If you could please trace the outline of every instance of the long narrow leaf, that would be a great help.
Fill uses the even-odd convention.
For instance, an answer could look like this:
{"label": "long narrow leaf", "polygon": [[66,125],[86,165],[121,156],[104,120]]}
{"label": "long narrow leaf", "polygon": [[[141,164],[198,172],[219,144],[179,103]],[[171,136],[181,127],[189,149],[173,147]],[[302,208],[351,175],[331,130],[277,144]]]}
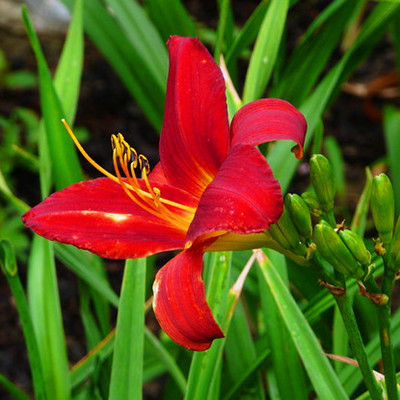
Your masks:
{"label": "long narrow leaf", "polygon": [[[204,400],[213,398],[212,396],[215,380],[218,375],[218,371],[221,367],[222,352],[225,339],[217,339],[212,345],[210,349],[204,352],[198,352],[194,354],[189,373],[187,388],[185,399],[190,400]],[[213,314],[217,316],[217,320],[222,320],[221,316],[225,314],[226,303],[222,299],[226,299],[227,285],[229,281],[229,274],[231,262],[231,255],[222,253],[210,253],[205,268],[209,271],[208,275],[210,276],[207,293],[207,300],[213,310]]]}
{"label": "long narrow leaf", "polygon": [[272,0],[262,23],[250,61],[249,67],[246,76],[243,97],[243,101],[245,104],[262,96],[271,75],[279,49],[289,5],[289,0]]}
{"label": "long narrow leaf", "polygon": [[[341,84],[346,78],[372,50],[387,28],[388,24],[398,15],[400,8],[400,4],[386,3],[382,3],[377,6],[364,24],[356,40],[348,51],[339,62],[326,76],[321,82],[311,96],[307,98],[299,109],[305,114],[308,124],[308,133],[306,139],[306,149],[312,139],[313,133],[323,113],[334,96],[338,93]],[[274,148],[268,155],[268,159],[275,176],[280,182],[283,192],[286,191],[298,164],[298,160],[283,155],[288,153],[294,144],[285,142],[280,142],[275,144]]]}
{"label": "long narrow leaf", "polygon": [[321,399],[331,400],[348,399],[346,394],[337,377],[327,359],[323,354],[323,351],[318,341],[306,320],[271,262],[259,250],[258,255],[259,265],[263,276],[268,285],[275,300],[276,304],[296,346],[298,352],[303,362],[314,388]]}
{"label": "long narrow leaf", "polygon": [[151,22],[142,8],[135,0],[106,0],[107,4],[111,7],[117,21],[125,33],[127,38],[137,53],[139,57],[143,59],[146,73],[154,77],[155,81],[161,88],[166,84],[167,74],[168,57],[166,48],[153,24]]}
{"label": "long narrow leaf", "polygon": [[257,7],[254,11],[250,18],[248,19],[243,27],[235,38],[234,41],[227,51],[225,58],[228,67],[230,67],[231,63],[235,61],[238,57],[256,38],[260,27],[264,18],[266,12],[268,8],[268,2],[262,1]]}
{"label": "long narrow leaf", "polygon": [[52,78],[49,71],[37,37],[27,13],[26,8],[23,8],[22,14],[29,38],[37,60],[39,72],[40,95],[43,115],[46,129],[49,149],[53,157],[57,162],[52,164],[55,180],[58,188],[61,189],[81,179],[80,167],[79,162],[73,143],[65,133],[61,120],[65,115],[53,84]]}
{"label": "long narrow leaf", "polygon": [[46,382],[46,386],[48,398],[53,398],[59,400],[67,400],[70,396],[70,386],[66,345],[63,327],[56,275],[54,259],[51,243],[41,237],[35,235],[32,244],[28,267],[28,288],[30,312],[36,334]]}
{"label": "long narrow leaf", "polygon": [[197,35],[196,27],[190,17],[180,0],[170,0],[167,2],[164,0],[145,0],[144,3],[150,17],[160,33],[163,40],[166,41],[170,35],[190,36],[193,37]]}
{"label": "long narrow leaf", "polygon": [[[31,400],[30,397],[5,377],[4,375],[0,374],[0,386],[1,386],[11,395],[14,400]],[[44,399],[43,395],[41,398]],[[37,397],[38,399],[41,397]]]}
{"label": "long narrow leaf", "polygon": [[350,16],[358,1],[337,0],[332,2],[310,26],[302,39],[301,43],[297,46],[279,77],[279,81],[271,90],[271,97],[283,98],[297,105],[301,104],[306,98],[313,86],[324,69],[331,55],[342,36],[342,33]]}
{"label": "long narrow leaf", "polygon": [[[271,350],[272,366],[272,372],[276,381],[277,386],[281,398],[303,399],[307,399],[308,395],[304,373],[290,334],[281,316],[277,305],[260,269],[258,269],[260,294],[261,301],[266,328],[266,332],[269,342]],[[277,253],[271,251],[267,253],[275,262],[279,266],[279,270],[277,270],[286,286],[289,286],[285,257]],[[292,385],[287,385],[288,379]],[[292,390],[295,386],[296,390]]]}
{"label": "long narrow leaf", "polygon": [[[228,389],[231,389],[231,384],[237,382],[241,379],[243,375],[247,375],[248,371],[257,360],[257,352],[254,344],[245,310],[240,301],[239,301],[236,306],[226,339],[225,347],[226,367],[229,372],[230,378]],[[260,400],[265,398],[264,390],[261,379],[261,374],[257,373],[250,382],[252,385],[244,386],[242,395],[243,399],[249,398],[245,394],[251,386],[252,397]],[[226,378],[224,382],[228,383]]]}
{"label": "long narrow leaf", "polygon": [[398,215],[400,208],[400,161],[398,156],[398,152],[400,148],[400,111],[393,107],[387,106],[384,110],[384,129],[386,146],[390,167],[391,175],[395,197],[396,215]]}
{"label": "long narrow leaf", "polygon": [[138,259],[136,260],[127,260],[125,267],[121,291],[120,302],[118,313],[115,343],[110,386],[109,400],[132,399],[140,400],[142,396],[143,359],[144,337],[144,310],[145,294],[146,272],[146,259]]}
{"label": "long narrow leaf", "polygon": [[[165,93],[165,84],[160,88],[160,76],[166,76],[167,65],[155,74],[149,72],[154,69],[148,69],[138,48],[133,47],[122,28],[107,10],[102,2],[98,0],[84,1],[84,7],[85,29],[93,41],[105,56],[118,74],[120,78],[137,102],[148,119],[159,132],[162,122]],[[72,9],[73,0],[62,0]]]}
{"label": "long narrow leaf", "polygon": [[[15,301],[22,327],[28,352],[29,359],[33,381],[34,392],[37,400],[41,400],[50,399],[46,389],[46,383],[42,363],[31,317],[30,316],[29,309],[25,294],[18,273],[15,255],[10,242],[3,239],[0,243],[0,267],[5,275]],[[24,398],[23,393],[16,388],[1,375],[0,383],[12,394],[19,400]]]}
{"label": "long narrow leaf", "polygon": [[83,54],[84,50],[83,35],[83,0],[76,0],[73,16],[70,25],[57,68],[55,73],[54,82],[54,86],[58,95],[61,99],[64,113],[67,120],[72,126],[75,116],[79,95],[80,84],[83,66]]}

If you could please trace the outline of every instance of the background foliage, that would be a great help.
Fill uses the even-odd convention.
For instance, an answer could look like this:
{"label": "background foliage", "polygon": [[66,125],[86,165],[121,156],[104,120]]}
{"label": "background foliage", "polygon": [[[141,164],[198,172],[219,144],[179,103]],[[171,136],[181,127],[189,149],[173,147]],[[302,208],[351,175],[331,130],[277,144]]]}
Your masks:
{"label": "background foliage", "polygon": [[[14,71],[8,66],[6,53],[0,59],[0,83],[5,93],[39,85],[41,114],[20,106],[1,116],[0,175],[1,206],[0,213],[1,263],[19,316],[32,376],[32,388],[14,384],[7,368],[0,371],[0,381],[5,393],[16,399],[140,399],[144,392],[145,398],[176,399],[305,399],[317,396],[322,399],[356,398],[366,391],[358,368],[345,363],[328,361],[322,351],[354,358],[333,298],[325,288],[319,285],[315,274],[278,254],[268,252],[268,264],[253,265],[239,300],[238,293],[230,289],[251,256],[250,252],[207,253],[205,279],[214,312],[228,335],[215,343],[209,352],[194,354],[176,345],[155,327],[151,309],[151,282],[160,259],[128,260],[121,291],[117,294],[123,271],[93,255],[37,237],[31,238],[20,223],[20,215],[52,191],[85,178],[76,151],[59,121],[64,116],[72,125],[79,108],[80,89],[85,56],[85,36],[100,50],[147,121],[135,124],[145,128],[137,139],[144,145],[155,140],[162,123],[168,60],[165,42],[169,35],[196,36],[209,47],[217,60],[223,55],[234,85],[244,103],[263,97],[277,97],[289,100],[305,114],[309,125],[305,158],[299,168],[299,161],[287,155],[292,144],[283,142],[263,149],[284,192],[305,189],[308,184],[307,159],[314,153],[324,152],[330,159],[336,175],[337,189],[337,215],[351,222],[357,201],[356,226],[370,248],[374,231],[368,208],[368,180],[346,167],[353,154],[346,151],[352,136],[357,136],[356,142],[366,154],[357,155],[376,171],[387,171],[392,179],[398,212],[400,205],[400,167],[397,152],[400,148],[400,116],[397,85],[400,66],[399,1],[334,0],[329,2],[300,0],[272,0],[259,2],[245,20],[237,21],[236,1],[219,0],[214,7],[218,16],[209,24],[196,18],[180,0],[147,0],[140,2],[129,0],[63,0],[72,13],[67,36],[54,73],[50,69],[25,7],[22,16],[38,68],[36,74],[22,70]],[[61,286],[56,273],[58,263],[66,266],[76,279],[75,310],[83,340],[79,362],[71,353],[71,340],[66,333],[69,317],[60,303]],[[373,305],[356,294],[355,280],[348,280],[348,291],[354,299],[354,308],[370,362],[379,370],[380,351]],[[361,98],[365,113],[354,122],[351,112],[340,105],[347,97]],[[400,339],[400,316],[395,295],[392,330],[396,361]],[[229,88],[227,94],[231,116],[240,104]],[[101,143],[108,143],[108,135],[101,121],[96,121]],[[96,137],[81,129],[80,138],[90,144]],[[295,19],[308,17],[313,15],[299,31]],[[384,136],[378,139],[368,132],[373,124],[373,133]],[[95,109],[96,98],[87,99]],[[85,125],[85,116],[79,124]]]}

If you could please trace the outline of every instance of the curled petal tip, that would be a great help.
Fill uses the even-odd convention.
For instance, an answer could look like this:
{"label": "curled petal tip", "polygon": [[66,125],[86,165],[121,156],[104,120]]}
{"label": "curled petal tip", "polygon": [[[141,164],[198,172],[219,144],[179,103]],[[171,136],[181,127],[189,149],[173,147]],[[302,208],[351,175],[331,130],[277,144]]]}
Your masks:
{"label": "curled petal tip", "polygon": [[299,159],[303,158],[304,155],[303,146],[299,145],[295,145],[291,150],[292,154],[293,152],[295,156],[298,160]]}
{"label": "curled petal tip", "polygon": [[214,319],[205,298],[204,284],[201,277],[203,249],[193,247],[179,254],[164,266],[157,274],[153,287],[154,294],[153,309],[162,329],[167,333],[170,338],[180,345],[191,350],[200,351],[208,350],[214,339],[224,337],[224,334]]}

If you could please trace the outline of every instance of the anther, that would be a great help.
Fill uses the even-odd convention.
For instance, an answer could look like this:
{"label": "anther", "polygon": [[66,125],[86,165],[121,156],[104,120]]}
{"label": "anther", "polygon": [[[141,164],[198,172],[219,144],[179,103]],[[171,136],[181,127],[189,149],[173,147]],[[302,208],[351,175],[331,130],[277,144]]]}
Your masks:
{"label": "anther", "polygon": [[156,198],[157,200],[161,198],[161,192],[159,188],[155,187],[153,187],[153,191],[156,196]]}
{"label": "anther", "polygon": [[136,168],[138,163],[138,157],[137,153],[135,149],[131,147],[130,149],[131,151],[130,163],[134,165],[133,169],[134,168]]}
{"label": "anther", "polygon": [[140,169],[143,173],[143,170],[146,174],[147,176],[150,172],[150,166],[149,162],[145,156],[141,154],[139,156],[139,163]]}

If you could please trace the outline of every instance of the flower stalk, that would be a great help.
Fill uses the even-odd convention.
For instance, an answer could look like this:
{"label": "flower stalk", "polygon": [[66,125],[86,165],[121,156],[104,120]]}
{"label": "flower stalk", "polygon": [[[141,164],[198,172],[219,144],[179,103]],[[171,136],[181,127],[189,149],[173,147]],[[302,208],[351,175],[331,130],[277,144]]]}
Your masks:
{"label": "flower stalk", "polygon": [[378,322],[383,366],[388,400],[397,400],[398,396],[395,365],[393,351],[393,347],[391,335],[391,306],[392,294],[395,281],[395,275],[394,271],[386,267],[385,270],[382,285],[382,293],[387,296],[388,300],[386,304],[381,305],[377,305]]}

